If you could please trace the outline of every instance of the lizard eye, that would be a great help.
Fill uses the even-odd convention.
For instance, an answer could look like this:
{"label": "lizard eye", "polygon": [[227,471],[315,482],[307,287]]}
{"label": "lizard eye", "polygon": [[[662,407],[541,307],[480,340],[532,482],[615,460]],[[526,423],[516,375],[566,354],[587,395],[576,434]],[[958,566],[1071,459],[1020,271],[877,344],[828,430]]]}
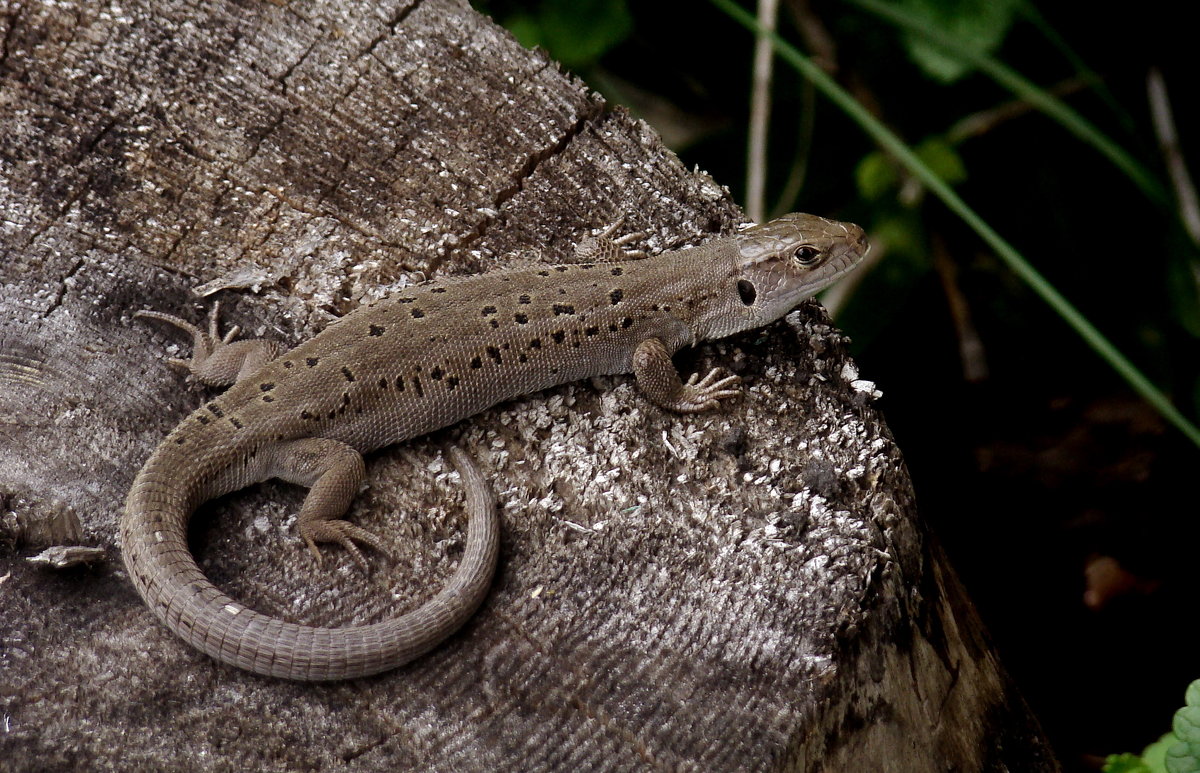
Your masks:
{"label": "lizard eye", "polygon": [[793,257],[801,266],[810,266],[816,263],[820,258],[822,253],[819,249],[811,245],[800,245],[793,253]]}

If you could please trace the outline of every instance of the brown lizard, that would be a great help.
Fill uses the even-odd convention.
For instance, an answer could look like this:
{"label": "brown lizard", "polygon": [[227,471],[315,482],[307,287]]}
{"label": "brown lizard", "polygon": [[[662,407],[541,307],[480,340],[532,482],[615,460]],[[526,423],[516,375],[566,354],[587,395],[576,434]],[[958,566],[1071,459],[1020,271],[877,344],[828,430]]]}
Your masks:
{"label": "brown lizard", "polygon": [[337,541],[361,561],[356,542],[383,549],[376,536],[342,519],[364,478],[363,454],[458,422],[500,402],[560,384],[598,375],[634,373],[642,393],[664,409],[686,413],[705,411],[738,394],[737,378],[717,368],[682,382],[670,357],[686,346],[767,325],[858,265],[868,247],[860,227],[794,213],[704,244],[647,258],[629,260],[610,232],[580,243],[575,262],[440,279],[401,290],[352,312],[303,344],[278,356],[276,344],[261,340],[234,341],[237,329],[219,337],[215,306],[208,332],[157,311],[138,314],[172,323],[192,333],[195,347],[190,362],[176,360],[206,384],[233,386],[192,413],[155,450],[132,484],[119,530],[126,567],[139,593],[158,617],[185,641],[224,662],[262,674],[298,680],[335,680],[378,673],[415,659],[454,632],[482,603],[494,573],[500,531],[493,496],[474,462],[459,448],[450,452],[467,491],[468,535],[464,556],[450,582],[433,599],[410,613],[372,625],[327,628],[298,625],[252,611],[223,594],[205,578],[187,548],[186,527],[193,510],[204,501],[274,477],[310,488],[298,518],[298,532],[319,560],[316,543]]}

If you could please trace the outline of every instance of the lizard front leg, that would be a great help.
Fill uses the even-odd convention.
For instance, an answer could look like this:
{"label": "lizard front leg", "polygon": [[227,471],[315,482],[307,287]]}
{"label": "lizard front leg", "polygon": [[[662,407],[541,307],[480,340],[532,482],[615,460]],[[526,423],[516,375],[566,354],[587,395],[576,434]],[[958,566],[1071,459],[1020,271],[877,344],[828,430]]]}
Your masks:
{"label": "lizard front leg", "polygon": [[171,358],[167,360],[170,364],[187,370],[199,381],[209,386],[227,387],[258,370],[277,355],[280,347],[277,342],[261,339],[234,340],[240,331],[240,327],[234,326],[222,337],[219,333],[218,320],[220,304],[214,303],[209,320],[209,329],[205,331],[180,318],[156,311],[142,310],[135,313],[135,317],[154,319],[166,322],[191,334],[193,338],[193,352],[190,360]]}
{"label": "lizard front leg", "polygon": [[701,379],[698,373],[691,374],[687,382],[682,382],[671,358],[671,354],[659,338],[647,338],[636,347],[633,357],[633,368],[639,387],[648,398],[659,406],[676,412],[687,413],[703,412],[717,407],[721,400],[738,396],[741,390],[735,388],[740,379],[735,375],[723,375],[724,369],[713,368]]}

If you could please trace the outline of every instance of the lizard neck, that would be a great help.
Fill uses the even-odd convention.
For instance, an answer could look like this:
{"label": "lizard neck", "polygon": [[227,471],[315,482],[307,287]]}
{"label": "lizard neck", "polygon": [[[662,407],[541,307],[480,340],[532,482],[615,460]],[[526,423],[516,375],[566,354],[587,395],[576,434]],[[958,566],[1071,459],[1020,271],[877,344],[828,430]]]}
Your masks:
{"label": "lizard neck", "polygon": [[658,259],[670,264],[655,271],[656,286],[647,289],[647,296],[661,298],[660,304],[669,304],[669,314],[674,317],[689,331],[690,340],[679,343],[694,345],[701,341],[718,339],[761,326],[782,315],[764,319],[761,310],[747,305],[739,293],[738,284],[740,278],[737,248],[727,240],[716,240],[707,244],[667,254]]}

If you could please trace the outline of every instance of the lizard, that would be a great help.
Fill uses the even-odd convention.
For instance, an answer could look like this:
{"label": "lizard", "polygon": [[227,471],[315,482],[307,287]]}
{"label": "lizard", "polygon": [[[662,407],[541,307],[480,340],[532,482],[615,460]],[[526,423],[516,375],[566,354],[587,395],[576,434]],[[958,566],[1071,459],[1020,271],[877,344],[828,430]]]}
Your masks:
{"label": "lizard", "polygon": [[385,552],[376,535],[343,519],[365,476],[363,454],[447,427],[506,400],[593,376],[633,373],[642,394],[662,409],[685,414],[707,411],[740,394],[739,378],[718,367],[682,380],[671,358],[681,348],[770,324],[857,266],[869,248],[863,229],[855,225],[796,213],[694,246],[647,257],[624,252],[626,237],[610,238],[615,226],[578,243],[574,261],[439,278],[393,292],[350,312],[289,352],[265,339],[236,340],[238,328],[219,336],[217,303],[213,305],[208,331],[160,311],[140,311],[137,315],[167,322],[193,334],[191,360],[171,360],[208,385],[230,387],[191,413],[159,444],[134,479],[118,527],[127,574],[153,613],[182,639],[218,660],[260,674],[300,681],[338,680],[371,675],[406,664],[440,644],[473,615],[486,596],[495,570],[500,532],[494,497],[472,457],[457,447],[449,450],[466,492],[467,538],[463,556],[449,582],[430,600],[411,612],[373,624],[330,628],[296,624],[253,611],[222,593],[204,576],[186,545],[187,522],[200,503],[274,477],[309,488],[297,519],[299,535],[320,563],[319,543],[336,542],[365,565],[358,544]]}

